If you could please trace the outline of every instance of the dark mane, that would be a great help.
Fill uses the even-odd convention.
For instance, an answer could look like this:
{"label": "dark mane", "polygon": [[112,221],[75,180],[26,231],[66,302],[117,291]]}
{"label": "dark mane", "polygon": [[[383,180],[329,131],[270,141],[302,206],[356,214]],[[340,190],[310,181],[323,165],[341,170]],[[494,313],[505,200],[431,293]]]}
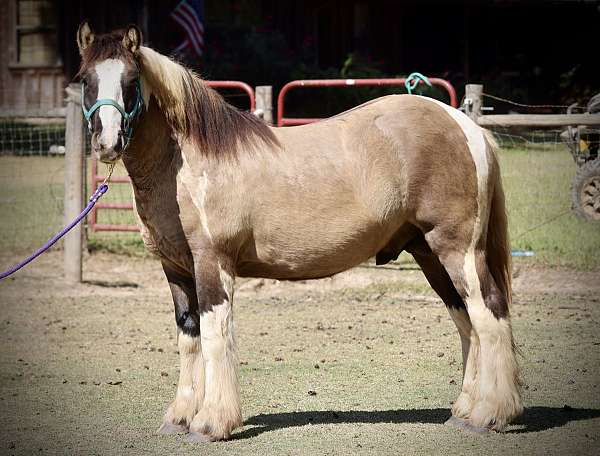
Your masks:
{"label": "dark mane", "polygon": [[175,133],[192,142],[200,154],[209,157],[236,157],[242,149],[250,153],[259,142],[269,145],[278,146],[276,137],[267,125],[251,113],[241,111],[227,103],[220,94],[211,88],[191,70],[150,48],[142,47],[136,54],[143,81],[149,85],[150,91],[157,101],[167,120]]}
{"label": "dark mane", "polygon": [[184,107],[186,114],[186,125],[187,135],[197,146],[200,152],[204,155],[217,157],[230,154],[237,155],[241,148],[246,147],[250,149],[260,141],[270,145],[279,145],[277,140],[273,133],[265,123],[250,112],[239,110],[225,101],[222,96],[189,70],[184,79],[184,88],[185,92]]}

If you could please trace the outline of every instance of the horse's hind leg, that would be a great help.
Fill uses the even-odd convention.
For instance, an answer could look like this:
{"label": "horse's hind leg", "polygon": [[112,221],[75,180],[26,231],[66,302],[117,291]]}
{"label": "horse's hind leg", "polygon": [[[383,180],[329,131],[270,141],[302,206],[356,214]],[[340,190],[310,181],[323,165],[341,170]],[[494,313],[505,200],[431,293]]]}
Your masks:
{"label": "horse's hind leg", "polygon": [[205,384],[203,404],[190,425],[190,441],[215,441],[229,438],[232,431],[242,423],[238,378],[238,362],[234,335],[232,301],[234,281],[230,269],[226,269],[222,266],[227,263],[226,259],[216,260],[209,251],[195,256],[196,284],[200,313],[200,329],[202,350],[205,366]]}
{"label": "horse's hind leg", "polygon": [[174,300],[178,339],[177,341],[180,358],[180,371],[176,397],[166,411],[159,433],[173,433],[186,432],[193,418],[202,404],[204,393],[204,369],[200,341],[200,332],[198,305],[194,282],[192,278],[182,276],[167,267],[163,266]]}
{"label": "horse's hind leg", "polygon": [[411,253],[421,268],[425,276],[432,287],[444,302],[459,332],[462,350],[463,368],[462,390],[458,398],[454,403],[452,409],[452,416],[464,419],[468,418],[473,404],[474,399],[477,395],[477,368],[479,352],[479,342],[475,333],[472,329],[471,322],[462,298],[457,291],[444,267],[429,247],[421,233],[420,235],[408,244],[405,249]]}
{"label": "horse's hind leg", "polygon": [[470,317],[480,342],[480,369],[478,398],[471,411],[470,420],[473,425],[487,427],[497,430],[501,430],[516,417],[522,413],[523,409],[520,392],[520,381],[508,305],[508,299],[500,290],[487,265],[485,253],[478,251],[466,254],[465,269],[470,296],[467,302]]}
{"label": "horse's hind leg", "polygon": [[479,343],[479,354],[477,366],[477,387],[468,419],[473,426],[501,430],[513,419],[523,412],[519,387],[519,376],[514,347],[508,307],[508,296],[500,290],[487,264],[486,251],[479,247],[480,242],[465,242],[459,250],[456,234],[459,230],[455,227],[449,232],[437,228],[426,234],[426,240],[445,268],[458,292],[465,302],[471,324]]}

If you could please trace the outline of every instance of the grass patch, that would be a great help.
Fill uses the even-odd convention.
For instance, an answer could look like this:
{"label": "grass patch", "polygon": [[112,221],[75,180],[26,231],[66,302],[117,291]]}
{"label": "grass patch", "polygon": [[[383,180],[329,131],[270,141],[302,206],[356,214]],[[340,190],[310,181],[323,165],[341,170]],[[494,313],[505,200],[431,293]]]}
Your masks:
{"label": "grass patch", "polygon": [[132,233],[109,232],[105,233],[93,233],[89,235],[87,246],[90,253],[101,251],[124,255],[140,257],[150,256],[151,254],[146,250],[142,240],[138,233]]}
{"label": "grass patch", "polygon": [[[570,211],[570,185],[576,169],[566,148],[561,146],[545,147],[538,149],[501,149],[500,158],[509,216],[509,228],[514,249],[534,251],[536,256],[517,261],[550,266],[559,266],[590,270],[600,268],[600,232],[598,226],[578,219]],[[63,157],[28,157],[0,156],[0,248],[6,251],[19,252],[39,246],[63,226]],[[88,231],[88,245],[91,252],[100,250],[137,256],[146,254],[138,233],[109,233]],[[100,210],[97,222],[115,224],[135,224],[135,217],[130,210]],[[101,200],[107,202],[130,202],[133,195],[129,184],[111,184],[110,190]],[[115,175],[127,175],[121,163],[115,170]],[[556,220],[545,223],[562,213]],[[100,171],[106,172],[102,165]]]}
{"label": "grass patch", "polygon": [[40,245],[47,240],[63,226],[63,215],[64,181],[63,175],[64,157],[0,156],[0,248],[4,251],[20,251],[33,246]]}
{"label": "grass patch", "polygon": [[[571,181],[576,171],[576,167],[564,146],[546,150],[514,149],[504,149],[499,153],[509,217],[509,228],[513,249],[530,250],[535,252],[534,262],[552,266],[564,266],[587,270],[597,269],[600,265],[600,229],[597,225],[578,219],[570,210],[570,191]],[[550,220],[562,213],[554,222]]]}

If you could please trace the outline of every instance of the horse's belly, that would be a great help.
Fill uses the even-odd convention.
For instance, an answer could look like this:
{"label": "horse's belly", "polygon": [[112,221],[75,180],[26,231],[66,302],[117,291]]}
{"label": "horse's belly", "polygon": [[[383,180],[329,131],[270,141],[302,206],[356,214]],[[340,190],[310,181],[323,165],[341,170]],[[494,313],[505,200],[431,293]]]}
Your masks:
{"label": "horse's belly", "polygon": [[395,230],[393,226],[383,226],[365,222],[344,227],[331,223],[327,229],[319,229],[319,224],[308,229],[306,225],[300,226],[289,225],[285,228],[272,227],[265,233],[255,232],[255,238],[242,251],[238,259],[237,275],[244,277],[261,277],[288,280],[295,280],[327,277],[358,265],[376,254],[387,242]]}

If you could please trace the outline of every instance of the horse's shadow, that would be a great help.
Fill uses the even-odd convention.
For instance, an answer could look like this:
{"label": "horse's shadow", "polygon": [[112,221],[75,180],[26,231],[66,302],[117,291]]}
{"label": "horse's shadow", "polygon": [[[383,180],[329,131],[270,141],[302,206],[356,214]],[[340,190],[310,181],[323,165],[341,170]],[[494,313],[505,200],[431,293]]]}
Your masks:
{"label": "horse's shadow", "polygon": [[[382,423],[396,423],[443,424],[450,416],[450,410],[446,408],[435,408],[433,409],[386,410],[380,411],[319,411],[291,412],[255,415],[246,420],[244,424],[253,427],[233,435],[232,439],[245,439],[254,437],[263,433],[284,428],[298,427],[310,424],[363,423],[369,424]],[[526,409],[524,414],[513,424],[517,425],[508,429],[506,433],[525,433],[542,431],[563,426],[570,422],[590,419],[600,417],[600,409],[584,409],[572,408],[568,406],[560,407],[533,406]]]}

